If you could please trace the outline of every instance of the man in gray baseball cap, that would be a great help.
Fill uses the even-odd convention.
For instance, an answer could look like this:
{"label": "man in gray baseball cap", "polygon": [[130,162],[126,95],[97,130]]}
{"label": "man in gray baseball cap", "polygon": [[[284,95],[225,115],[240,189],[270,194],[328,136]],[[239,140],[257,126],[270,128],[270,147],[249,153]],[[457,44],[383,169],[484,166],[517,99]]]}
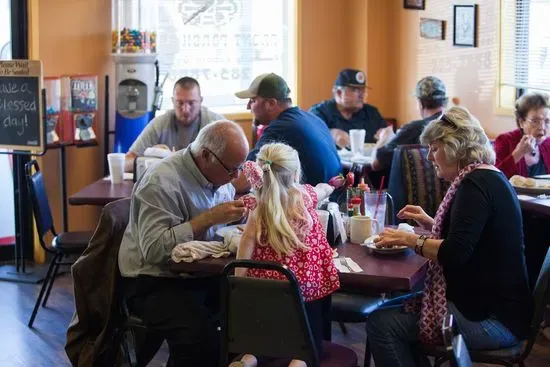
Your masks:
{"label": "man in gray baseball cap", "polygon": [[445,85],[439,78],[432,76],[428,76],[423,78],[417,83],[414,94],[417,99],[417,106],[422,119],[413,121],[402,126],[396,135],[391,140],[381,147],[376,150],[376,158],[372,165],[373,170],[378,171],[384,170],[389,175],[394,149],[399,145],[414,144],[419,144],[419,138],[423,130],[428,123],[440,117],[443,113],[448,102],[448,98]]}
{"label": "man in gray baseball cap", "polygon": [[[247,108],[253,113],[255,125],[263,125],[267,126],[253,149],[249,153],[247,160],[255,160],[259,149],[265,144],[273,142],[283,142],[292,147],[298,152],[301,161],[303,182],[313,185],[323,182],[327,182],[330,178],[341,173],[341,164],[329,130],[325,124],[316,116],[297,107],[292,105],[289,87],[283,78],[273,73],[259,75],[253,80],[248,89],[234,93],[239,98],[248,99]],[[234,183],[239,193],[248,190],[248,184],[242,174],[239,179]]]}

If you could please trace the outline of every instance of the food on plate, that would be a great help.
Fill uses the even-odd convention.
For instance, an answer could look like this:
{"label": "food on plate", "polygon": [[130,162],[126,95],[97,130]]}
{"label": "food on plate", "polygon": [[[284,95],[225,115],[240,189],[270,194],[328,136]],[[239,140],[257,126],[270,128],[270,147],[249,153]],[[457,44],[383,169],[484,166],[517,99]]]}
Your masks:
{"label": "food on plate", "polygon": [[[536,179],[521,176],[517,175],[513,175],[509,180],[512,185],[518,187],[533,188],[537,188],[535,187],[539,186]],[[540,185],[541,187],[544,185]]]}
{"label": "food on plate", "polygon": [[532,188],[536,187],[537,185],[537,181],[535,179],[531,178],[526,178],[525,181],[525,187]]}
{"label": "food on plate", "polygon": [[513,175],[509,180],[509,181],[513,186],[520,187],[524,187],[525,185],[525,177],[517,175]]}

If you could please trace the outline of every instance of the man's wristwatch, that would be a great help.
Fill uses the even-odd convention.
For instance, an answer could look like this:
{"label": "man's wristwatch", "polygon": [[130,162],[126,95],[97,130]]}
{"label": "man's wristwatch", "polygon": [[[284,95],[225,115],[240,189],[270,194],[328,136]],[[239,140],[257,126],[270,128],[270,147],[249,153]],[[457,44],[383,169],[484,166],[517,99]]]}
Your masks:
{"label": "man's wristwatch", "polygon": [[423,256],[423,247],[425,242],[428,237],[427,235],[420,235],[417,239],[416,241],[416,245],[414,250],[416,254]]}

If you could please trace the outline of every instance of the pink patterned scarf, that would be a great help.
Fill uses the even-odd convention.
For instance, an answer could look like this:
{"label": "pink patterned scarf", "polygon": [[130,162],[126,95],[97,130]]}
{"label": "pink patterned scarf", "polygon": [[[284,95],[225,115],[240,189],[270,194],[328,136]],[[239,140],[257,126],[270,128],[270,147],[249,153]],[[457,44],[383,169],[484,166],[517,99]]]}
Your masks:
{"label": "pink patterned scarf", "polygon": [[[427,272],[424,287],[424,292],[422,297],[416,297],[405,303],[405,309],[407,312],[420,313],[419,325],[420,329],[419,337],[421,341],[427,344],[438,344],[442,343],[441,327],[447,311],[446,288],[446,284],[442,267],[437,261],[429,260]],[[451,206],[456,193],[464,177],[482,164],[480,163],[472,163],[461,170],[450,186],[436,213],[430,237],[434,239],[441,239],[443,222]]]}

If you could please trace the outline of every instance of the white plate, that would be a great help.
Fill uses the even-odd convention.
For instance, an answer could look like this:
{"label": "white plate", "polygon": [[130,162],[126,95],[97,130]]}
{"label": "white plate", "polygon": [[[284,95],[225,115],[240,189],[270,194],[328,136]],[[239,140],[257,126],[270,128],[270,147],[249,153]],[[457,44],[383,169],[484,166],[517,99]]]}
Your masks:
{"label": "white plate", "polygon": [[240,225],[231,225],[223,227],[220,228],[216,230],[216,235],[221,236],[219,237],[224,237],[227,235],[226,234],[234,232],[236,233],[240,233],[244,232],[241,230],[244,229],[244,225],[242,224],[238,224]]}
{"label": "white plate", "polygon": [[367,238],[363,244],[363,246],[367,247],[373,251],[374,252],[381,254],[396,254],[401,253],[407,250],[407,246],[395,246],[391,248],[378,248],[374,243],[374,238],[378,236],[377,235]]}

